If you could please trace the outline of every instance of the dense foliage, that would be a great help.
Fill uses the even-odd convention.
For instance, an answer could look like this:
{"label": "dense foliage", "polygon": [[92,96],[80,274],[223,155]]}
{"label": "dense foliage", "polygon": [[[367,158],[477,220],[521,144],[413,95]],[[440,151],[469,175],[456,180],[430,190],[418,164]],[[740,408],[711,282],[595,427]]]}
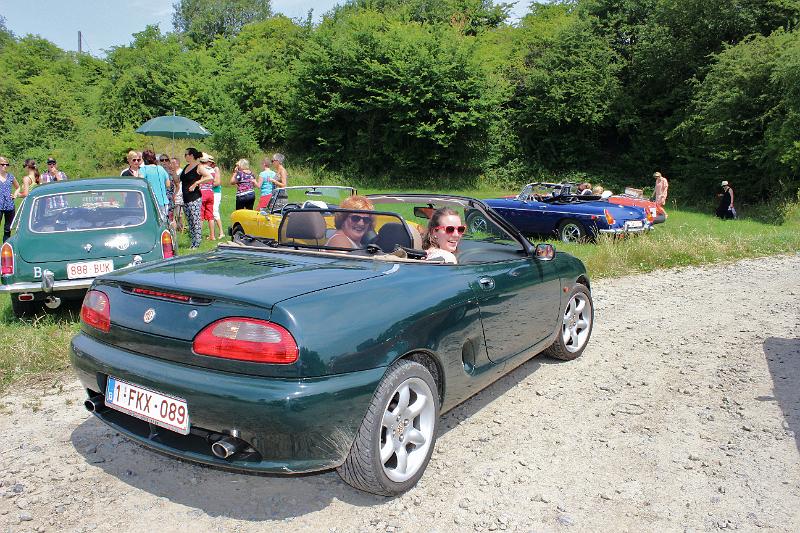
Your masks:
{"label": "dense foliage", "polygon": [[795,198],[800,181],[800,69],[800,0],[578,0],[531,4],[527,15],[517,23],[508,23],[508,5],[490,0],[351,0],[327,13],[318,25],[273,14],[268,0],[182,0],[174,3],[174,33],[148,27],[102,59],[66,52],[38,36],[13,36],[0,18],[0,96],[0,153],[13,158],[17,172],[22,158],[55,155],[69,174],[92,174],[118,165],[126,149],[143,141],[131,132],[148,118],[173,112],[199,120],[215,134],[208,142],[224,164],[262,150],[288,150],[290,163],[309,162],[368,182],[367,175],[405,185],[432,185],[441,178],[478,179],[504,185],[545,177],[587,176],[605,183],[647,185],[655,168],[672,178],[672,193],[709,198],[722,178],[733,182],[740,200],[757,201],[781,196]]}

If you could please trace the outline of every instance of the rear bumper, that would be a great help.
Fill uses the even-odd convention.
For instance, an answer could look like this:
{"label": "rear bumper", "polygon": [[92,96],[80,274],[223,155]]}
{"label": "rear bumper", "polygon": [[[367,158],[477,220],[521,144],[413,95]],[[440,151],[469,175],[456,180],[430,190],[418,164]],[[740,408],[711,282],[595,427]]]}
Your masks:
{"label": "rear bumper", "polygon": [[[22,293],[49,292],[42,282],[20,282],[1,286],[0,284],[0,293]],[[60,291],[88,289],[94,280],[94,278],[88,278],[84,279],[55,281],[52,287],[52,291]]]}
{"label": "rear bumper", "polygon": [[[347,457],[373,394],[385,372],[385,368],[307,379],[278,379],[222,372],[159,359],[126,351],[105,344],[80,332],[69,346],[71,363],[85,389],[92,395],[104,392],[108,375],[186,400],[189,413],[191,434],[184,435],[153,427],[138,418],[107,408],[93,413],[103,422],[141,444],[175,457],[231,470],[289,474],[323,470],[338,467]],[[257,451],[228,461],[211,454],[210,436],[234,431]]]}

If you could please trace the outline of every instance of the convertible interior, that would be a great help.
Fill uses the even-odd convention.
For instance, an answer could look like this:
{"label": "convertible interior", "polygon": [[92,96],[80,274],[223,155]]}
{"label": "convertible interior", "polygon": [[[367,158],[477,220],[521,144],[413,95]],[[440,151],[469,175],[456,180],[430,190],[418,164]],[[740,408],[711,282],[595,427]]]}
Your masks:
{"label": "convertible interior", "polygon": [[[279,231],[277,241],[249,236],[239,239],[235,243],[239,245],[262,247],[277,247],[295,250],[339,254],[345,253],[351,256],[395,261],[400,260],[418,261],[425,259],[421,233],[427,225],[427,219],[419,223],[407,220],[397,213],[386,211],[349,210],[319,205],[310,205],[285,210]],[[499,238],[495,235],[476,235],[464,233],[456,253],[459,264],[499,262],[518,258],[525,253],[521,245],[509,238]],[[347,249],[329,246],[328,241],[337,231],[335,221],[338,212],[340,218],[352,214],[371,217],[372,225],[363,238],[361,246]],[[417,205],[413,212],[417,216],[427,216],[428,209]]]}

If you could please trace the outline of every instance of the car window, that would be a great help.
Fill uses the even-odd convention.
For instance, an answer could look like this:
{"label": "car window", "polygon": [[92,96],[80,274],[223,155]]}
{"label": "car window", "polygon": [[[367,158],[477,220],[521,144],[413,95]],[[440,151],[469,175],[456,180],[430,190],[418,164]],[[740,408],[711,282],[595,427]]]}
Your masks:
{"label": "car window", "polygon": [[146,219],[146,211],[144,197],[141,191],[108,190],[104,191],[83,191],[41,196],[35,198],[32,203],[29,229],[34,232],[45,233],[131,227],[143,224]]}

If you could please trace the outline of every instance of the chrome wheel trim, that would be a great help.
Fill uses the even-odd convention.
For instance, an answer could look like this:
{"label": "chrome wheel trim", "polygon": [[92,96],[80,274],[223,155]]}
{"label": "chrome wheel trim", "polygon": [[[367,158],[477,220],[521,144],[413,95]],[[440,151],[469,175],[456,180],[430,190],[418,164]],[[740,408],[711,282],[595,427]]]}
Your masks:
{"label": "chrome wheel trim", "polygon": [[564,225],[561,231],[561,240],[568,243],[573,242],[578,242],[582,239],[581,232],[581,228],[575,223],[570,222]]}
{"label": "chrome wheel trim", "polygon": [[588,340],[591,325],[592,315],[592,305],[587,296],[582,293],[576,293],[570,300],[565,311],[562,322],[562,337],[563,343],[567,351],[574,353],[580,350],[585,345]]}
{"label": "chrome wheel trim", "polygon": [[480,215],[475,215],[470,221],[469,225],[472,233],[486,233],[488,229],[488,222],[484,217]]}
{"label": "chrome wheel trim", "polygon": [[379,436],[379,452],[383,471],[389,479],[395,482],[404,482],[416,475],[424,463],[433,439],[433,433],[435,425],[435,406],[433,393],[426,382],[419,378],[413,377],[403,381],[391,395],[384,409]]}

